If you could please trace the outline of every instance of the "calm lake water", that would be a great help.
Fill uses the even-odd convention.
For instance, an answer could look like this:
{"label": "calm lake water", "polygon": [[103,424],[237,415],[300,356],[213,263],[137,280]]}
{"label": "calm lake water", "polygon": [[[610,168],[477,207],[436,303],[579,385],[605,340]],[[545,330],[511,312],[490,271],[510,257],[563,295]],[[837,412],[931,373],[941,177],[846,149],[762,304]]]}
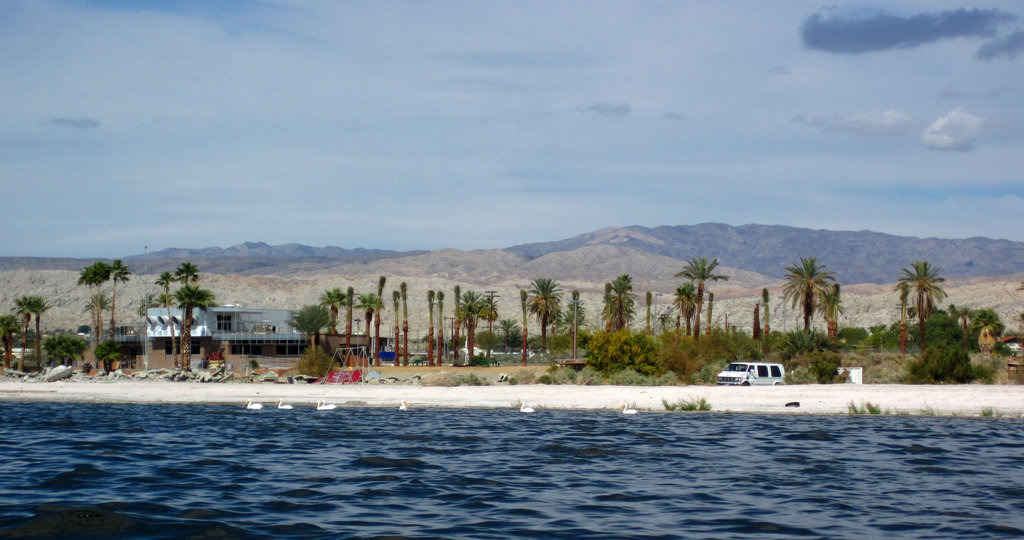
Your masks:
{"label": "calm lake water", "polygon": [[402,413],[392,409],[347,408],[318,412],[309,407],[248,411],[239,406],[113,405],[0,403],[0,538],[114,537],[119,538],[304,538],[393,536],[418,537],[858,537],[995,537],[1024,535],[1024,421],[1013,419],[751,415],[673,413],[627,416],[609,412],[540,411],[531,415],[511,410],[415,409]]}

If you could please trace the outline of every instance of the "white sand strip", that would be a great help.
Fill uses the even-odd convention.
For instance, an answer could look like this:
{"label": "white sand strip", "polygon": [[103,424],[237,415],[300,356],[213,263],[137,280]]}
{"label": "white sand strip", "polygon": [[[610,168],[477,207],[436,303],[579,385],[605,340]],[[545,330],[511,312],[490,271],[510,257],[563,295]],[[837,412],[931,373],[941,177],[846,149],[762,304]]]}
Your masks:
{"label": "white sand strip", "polygon": [[[116,382],[0,382],[0,401],[98,402],[105,403],[236,403],[240,406],[249,399],[270,405],[280,398],[300,408],[322,399],[343,406],[371,406],[396,407],[405,399],[412,407],[509,408],[522,401],[537,409],[573,409],[612,410],[626,401],[641,411],[665,411],[663,400],[673,403],[702,398],[717,412],[846,414],[850,403],[875,405],[891,413],[955,415],[977,416],[987,410],[1002,416],[1024,416],[1024,386],[964,385],[791,385],[772,387],[673,386],[669,387],[545,385],[509,385],[442,387],[396,384],[347,384],[343,385],[178,383],[162,381],[120,381]],[[798,402],[800,407],[785,407],[790,402]]]}

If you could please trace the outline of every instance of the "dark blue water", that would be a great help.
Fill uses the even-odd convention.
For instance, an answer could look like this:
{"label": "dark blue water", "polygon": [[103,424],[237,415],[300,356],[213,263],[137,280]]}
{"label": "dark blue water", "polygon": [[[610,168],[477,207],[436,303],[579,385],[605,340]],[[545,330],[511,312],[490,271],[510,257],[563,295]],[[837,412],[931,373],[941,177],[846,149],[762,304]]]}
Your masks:
{"label": "dark blue water", "polygon": [[0,538],[183,538],[459,537],[860,537],[991,537],[1024,535],[1024,424],[1021,420],[918,417],[824,417],[668,413],[625,416],[608,412],[541,411],[530,416],[510,410],[351,409],[317,412],[310,409],[248,411],[236,406],[104,405],[0,403]]}

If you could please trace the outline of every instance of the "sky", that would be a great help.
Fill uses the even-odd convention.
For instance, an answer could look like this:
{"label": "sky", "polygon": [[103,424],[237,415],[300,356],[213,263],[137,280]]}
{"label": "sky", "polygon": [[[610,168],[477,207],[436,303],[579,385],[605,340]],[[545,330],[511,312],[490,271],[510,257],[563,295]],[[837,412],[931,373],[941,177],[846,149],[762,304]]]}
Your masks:
{"label": "sky", "polygon": [[228,247],[245,241],[385,249],[485,249],[566,238],[610,226],[761,223],[834,230],[869,230],[917,237],[1024,239],[1024,2],[893,2],[520,1],[248,1],[2,0],[0,9],[0,256],[119,257],[171,248]]}

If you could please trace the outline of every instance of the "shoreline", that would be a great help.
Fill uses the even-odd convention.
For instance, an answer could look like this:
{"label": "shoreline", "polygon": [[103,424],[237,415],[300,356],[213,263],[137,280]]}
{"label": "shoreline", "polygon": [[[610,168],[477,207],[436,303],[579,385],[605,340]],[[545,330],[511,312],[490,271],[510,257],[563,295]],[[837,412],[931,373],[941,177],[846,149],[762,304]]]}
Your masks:
{"label": "shoreline", "polygon": [[[624,402],[643,412],[665,412],[663,401],[673,404],[703,399],[711,406],[711,412],[770,414],[849,414],[850,402],[860,407],[870,404],[881,409],[883,414],[1024,417],[1024,385],[860,385],[846,384],[824,385],[786,385],[771,387],[683,386],[547,385],[539,384],[441,387],[416,384],[336,384],[214,383],[122,380],[118,381],[0,382],[0,402],[183,404],[236,404],[240,407],[250,399],[272,409],[279,398],[299,408],[312,407],[316,401],[324,400],[345,407],[397,407],[404,399],[413,408],[515,408],[521,401],[538,410],[615,410]],[[786,407],[791,402],[798,402],[800,407]]]}

